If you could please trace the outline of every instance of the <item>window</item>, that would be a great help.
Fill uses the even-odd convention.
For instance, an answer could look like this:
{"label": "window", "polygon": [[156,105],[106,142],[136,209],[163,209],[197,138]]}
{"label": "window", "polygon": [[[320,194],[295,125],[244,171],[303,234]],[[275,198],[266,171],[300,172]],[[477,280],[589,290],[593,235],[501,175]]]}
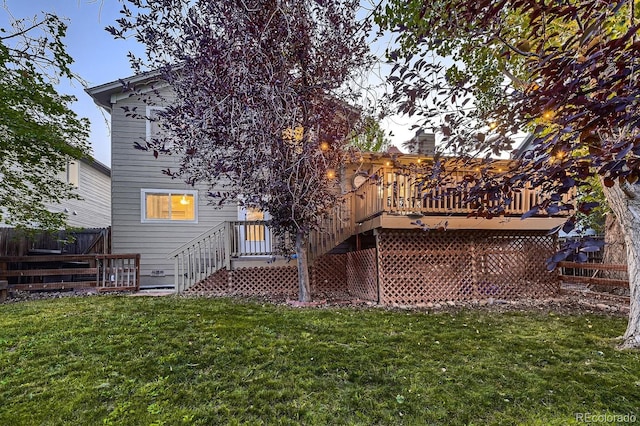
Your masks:
{"label": "window", "polygon": [[79,186],[79,165],[77,160],[67,160],[64,170],[59,173],[57,177],[62,181],[72,185],[76,188],[80,187]]}
{"label": "window", "polygon": [[164,110],[165,107],[147,106],[146,111],[147,120],[146,121],[146,140],[149,141],[153,138],[161,137],[162,128],[159,122],[157,121],[158,117],[158,113]]}
{"label": "window", "polygon": [[[246,226],[245,241],[252,242],[265,241],[265,226],[260,224],[249,224]],[[247,208],[246,211],[246,221],[261,221],[265,220],[265,216],[263,211],[255,208]]]}
{"label": "window", "polygon": [[197,223],[197,191],[191,190],[179,191],[169,190],[141,189],[141,220],[143,223],[156,222],[176,222]]}

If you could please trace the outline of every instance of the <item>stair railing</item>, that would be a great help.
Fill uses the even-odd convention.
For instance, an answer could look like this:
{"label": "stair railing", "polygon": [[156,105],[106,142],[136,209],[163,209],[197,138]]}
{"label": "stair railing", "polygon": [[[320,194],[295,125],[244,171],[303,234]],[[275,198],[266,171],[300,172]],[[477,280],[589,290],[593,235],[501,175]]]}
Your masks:
{"label": "stair railing", "polygon": [[218,271],[224,268],[230,269],[230,228],[228,222],[223,222],[170,253],[167,257],[173,258],[175,267],[174,272],[175,288],[178,293],[182,292]]}

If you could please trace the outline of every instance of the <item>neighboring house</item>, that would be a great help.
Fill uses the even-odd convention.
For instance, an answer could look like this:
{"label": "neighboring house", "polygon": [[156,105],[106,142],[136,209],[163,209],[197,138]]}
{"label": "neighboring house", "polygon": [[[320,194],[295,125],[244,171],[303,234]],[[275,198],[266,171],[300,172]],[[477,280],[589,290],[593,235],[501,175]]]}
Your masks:
{"label": "neighboring house", "polygon": [[67,200],[60,204],[48,205],[51,211],[67,213],[67,225],[76,228],[105,228],[111,226],[111,171],[107,166],[92,158],[75,161],[69,161],[61,179],[71,184],[76,188],[75,192],[79,195],[80,199]]}
{"label": "neighboring house", "polygon": [[[427,198],[420,189],[419,169],[429,162],[429,153],[433,151],[433,137],[416,135],[416,154],[404,154],[396,149],[390,152],[365,154],[361,159],[343,167],[341,186],[346,200],[326,219],[326,232],[310,235],[309,256],[314,262],[312,269],[312,291],[347,293],[355,297],[385,303],[413,304],[439,300],[467,300],[490,297],[509,298],[552,294],[556,287],[543,262],[555,249],[555,237],[546,233],[563,221],[561,217],[542,217],[520,218],[537,200],[535,190],[525,190],[517,195],[505,216],[489,220],[468,217],[469,210],[460,204],[460,197],[443,188],[431,191]],[[207,290],[226,294],[297,293],[296,268],[282,259],[271,262],[271,240],[261,212],[243,210],[233,203],[216,209],[208,203],[205,188],[192,188],[163,174],[161,170],[176,167],[178,158],[154,155],[134,148],[134,143],[152,137],[158,130],[153,122],[127,117],[123,106],[152,117],[153,109],[123,90],[121,80],[86,89],[96,103],[111,114],[112,154],[112,249],[114,253],[141,253],[141,285],[175,286],[178,291]],[[124,82],[144,91],[153,76],[146,75],[127,78]],[[434,230],[426,233],[416,222]]]}
{"label": "neighboring house", "polygon": [[[48,209],[53,212],[64,212],[67,217],[67,226],[75,228],[105,228],[111,226],[111,171],[107,166],[92,158],[68,161],[67,166],[63,172],[58,176],[60,180],[67,182],[75,187],[75,192],[81,199],[70,199],[58,204],[45,204]],[[0,223],[0,227],[7,227],[7,225]]]}

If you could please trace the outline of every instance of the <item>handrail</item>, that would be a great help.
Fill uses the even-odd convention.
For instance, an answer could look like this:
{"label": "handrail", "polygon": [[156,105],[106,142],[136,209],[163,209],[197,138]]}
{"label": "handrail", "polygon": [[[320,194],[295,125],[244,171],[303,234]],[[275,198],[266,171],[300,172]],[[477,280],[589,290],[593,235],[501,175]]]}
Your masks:
{"label": "handrail", "polygon": [[174,277],[175,289],[178,293],[182,292],[218,271],[224,268],[230,269],[230,258],[229,254],[231,250],[229,232],[230,227],[228,222],[223,222],[190,241],[168,254],[167,258],[174,258]]}
{"label": "handrail", "polygon": [[354,193],[346,193],[342,198],[325,217],[319,229],[311,232],[309,236],[308,247],[308,260],[310,264],[316,259],[330,251],[355,233],[354,202]]}
{"label": "handrail", "polygon": [[[383,213],[390,213],[404,215],[419,214],[428,215],[468,214],[475,211],[463,203],[464,195],[455,189],[457,184],[463,180],[464,172],[456,172],[453,176],[454,182],[426,190],[421,183],[421,175],[414,173],[398,173],[398,169],[390,167],[383,167],[372,174],[372,178],[368,180],[354,191],[355,202],[354,206],[355,222],[363,222]],[[529,211],[540,202],[540,195],[538,190],[528,187],[514,193],[511,202],[505,209],[505,215],[522,215]]]}

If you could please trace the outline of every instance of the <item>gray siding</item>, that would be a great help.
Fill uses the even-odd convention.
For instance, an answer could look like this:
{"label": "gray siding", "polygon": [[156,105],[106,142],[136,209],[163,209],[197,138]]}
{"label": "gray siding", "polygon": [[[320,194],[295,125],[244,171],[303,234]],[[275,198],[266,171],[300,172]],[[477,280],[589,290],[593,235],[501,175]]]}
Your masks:
{"label": "gray siding", "polygon": [[[77,161],[78,171],[78,185],[75,191],[81,198],[77,199],[66,200],[59,204],[47,204],[47,208],[51,211],[56,212],[65,212],[67,215],[67,225],[71,227],[84,228],[105,228],[111,226],[111,179],[107,172],[102,170],[107,168],[104,166],[93,166],[84,161]],[[66,178],[63,172],[58,177],[63,180]]]}
{"label": "gray siding", "polygon": [[[237,219],[237,208],[234,204],[219,209],[209,205],[204,188],[200,188],[198,199],[198,223],[141,223],[141,189],[173,189],[178,191],[188,189],[182,181],[172,179],[162,173],[162,169],[173,168],[177,165],[177,158],[161,155],[157,160],[151,153],[134,149],[134,142],[142,142],[146,134],[146,120],[127,117],[120,106],[138,107],[138,111],[145,111],[145,104],[132,97],[118,102],[112,109],[112,181],[112,245],[114,253],[141,253],[141,285],[174,284],[173,261],[167,258],[167,254],[223,221]],[[164,277],[151,277],[151,271],[164,271]]]}
{"label": "gray siding", "polygon": [[82,199],[80,200],[68,200],[61,204],[59,208],[68,210],[68,225],[73,227],[88,228],[103,228],[111,225],[111,204],[110,200],[111,192],[111,182],[110,177],[99,170],[84,162],[78,162],[79,168],[79,176],[77,192]]}

